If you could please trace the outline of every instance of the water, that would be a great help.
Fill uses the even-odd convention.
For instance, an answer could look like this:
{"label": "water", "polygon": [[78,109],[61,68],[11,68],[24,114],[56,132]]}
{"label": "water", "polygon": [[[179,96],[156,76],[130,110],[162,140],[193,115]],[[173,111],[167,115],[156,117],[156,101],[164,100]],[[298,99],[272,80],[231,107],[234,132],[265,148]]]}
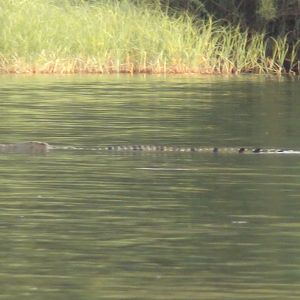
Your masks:
{"label": "water", "polygon": [[45,156],[39,155],[0,154],[0,299],[87,299],[91,300],[106,299],[206,299],[246,300],[253,299],[300,299],[300,155],[218,155],[194,153],[116,153],[88,151],[88,147],[111,144],[148,144],[214,146],[285,148],[300,149],[300,123],[299,80],[255,76],[190,78],[182,76],[170,78],[159,77],[93,76],[40,77],[2,76],[0,83],[0,141],[4,143],[28,140],[42,140],[54,145],[83,147],[83,150],[54,151]]}

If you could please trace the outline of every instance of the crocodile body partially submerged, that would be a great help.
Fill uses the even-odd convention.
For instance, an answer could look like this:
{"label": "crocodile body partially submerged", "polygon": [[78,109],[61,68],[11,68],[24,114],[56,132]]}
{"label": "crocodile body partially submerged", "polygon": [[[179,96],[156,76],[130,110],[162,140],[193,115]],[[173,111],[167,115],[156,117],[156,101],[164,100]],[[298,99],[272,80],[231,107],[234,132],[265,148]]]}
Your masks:
{"label": "crocodile body partially submerged", "polygon": [[139,152],[137,151],[152,152],[189,152],[212,153],[241,153],[239,154],[246,153],[295,153],[300,154],[300,151],[291,150],[260,148],[253,148],[255,149],[240,147],[242,148],[227,148],[207,147],[209,148],[201,147],[170,146],[156,145],[116,145],[97,147],[88,148],[84,148],[69,146],[54,146],[44,142],[32,141],[27,142],[23,142],[11,144],[0,144],[0,153],[41,154],[46,153],[51,150],[81,150],[104,151],[132,151]]}

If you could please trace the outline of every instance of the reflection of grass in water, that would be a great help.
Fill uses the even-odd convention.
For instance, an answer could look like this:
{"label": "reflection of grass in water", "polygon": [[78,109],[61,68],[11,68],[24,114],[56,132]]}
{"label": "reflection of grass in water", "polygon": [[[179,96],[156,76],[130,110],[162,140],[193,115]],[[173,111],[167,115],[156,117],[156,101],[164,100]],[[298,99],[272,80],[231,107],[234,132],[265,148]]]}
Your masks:
{"label": "reflection of grass in water", "polygon": [[217,73],[233,73],[242,71],[265,72],[278,72],[282,70],[283,59],[286,55],[286,44],[279,40],[273,42],[274,50],[270,60],[265,57],[266,44],[263,34],[252,34],[250,40],[246,31],[242,32],[239,27],[221,26],[210,19],[205,22],[200,20],[196,26],[193,19],[187,16],[175,17],[169,17],[158,8],[150,10],[146,7],[137,7],[126,1],[121,2],[105,1],[98,5],[85,4],[79,0],[77,6],[67,0],[59,1],[57,5],[45,0],[19,1],[1,1],[0,10],[5,13],[0,14],[0,20],[3,25],[0,34],[1,41],[0,56],[0,69],[4,72],[61,73],[94,72],[106,73],[117,72],[125,72],[182,73],[186,72]]}

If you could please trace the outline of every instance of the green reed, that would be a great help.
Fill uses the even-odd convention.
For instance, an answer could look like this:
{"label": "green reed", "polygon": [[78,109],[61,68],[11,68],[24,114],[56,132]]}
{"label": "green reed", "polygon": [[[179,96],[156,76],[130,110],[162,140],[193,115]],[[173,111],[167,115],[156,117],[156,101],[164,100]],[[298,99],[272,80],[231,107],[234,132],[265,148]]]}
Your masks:
{"label": "green reed", "polygon": [[137,72],[152,73],[225,73],[252,72],[266,73],[271,72],[275,73],[282,72],[282,66],[287,54],[287,47],[286,40],[282,39],[272,40],[274,49],[271,55],[266,56],[267,42],[263,34],[249,34],[238,27],[225,26],[210,19],[197,21],[192,17],[185,15],[173,17],[168,15],[158,7],[136,6],[128,1],[98,1],[93,4],[77,0],[0,0],[0,21],[2,25],[0,31],[0,72],[25,73],[76,73],[80,72],[95,73],[111,73],[118,72],[133,73]]}

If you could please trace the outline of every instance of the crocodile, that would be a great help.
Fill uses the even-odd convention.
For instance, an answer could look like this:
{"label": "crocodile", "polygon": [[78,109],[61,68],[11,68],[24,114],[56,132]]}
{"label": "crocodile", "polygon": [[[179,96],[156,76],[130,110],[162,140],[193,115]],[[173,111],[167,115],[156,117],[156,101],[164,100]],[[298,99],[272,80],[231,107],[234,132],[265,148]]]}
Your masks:
{"label": "crocodile", "polygon": [[292,150],[277,149],[265,148],[244,148],[246,147],[235,148],[223,147],[225,148],[211,147],[201,147],[175,146],[153,145],[115,145],[96,147],[87,148],[68,146],[59,146],[51,145],[45,142],[33,141],[27,141],[29,142],[24,142],[9,144],[0,144],[0,153],[40,154],[44,154],[51,150],[81,150],[104,151],[133,151],[137,152],[141,151],[148,152],[190,152],[215,153],[213,154],[222,153],[237,153],[241,154],[246,153],[252,153],[256,154],[263,153],[295,153],[300,154],[300,151]]}
{"label": "crocodile", "polygon": [[24,142],[9,144],[0,144],[0,153],[18,153],[22,154],[23,153],[40,154],[48,152],[52,147],[47,143],[43,142],[34,141],[30,141],[28,142]]}

